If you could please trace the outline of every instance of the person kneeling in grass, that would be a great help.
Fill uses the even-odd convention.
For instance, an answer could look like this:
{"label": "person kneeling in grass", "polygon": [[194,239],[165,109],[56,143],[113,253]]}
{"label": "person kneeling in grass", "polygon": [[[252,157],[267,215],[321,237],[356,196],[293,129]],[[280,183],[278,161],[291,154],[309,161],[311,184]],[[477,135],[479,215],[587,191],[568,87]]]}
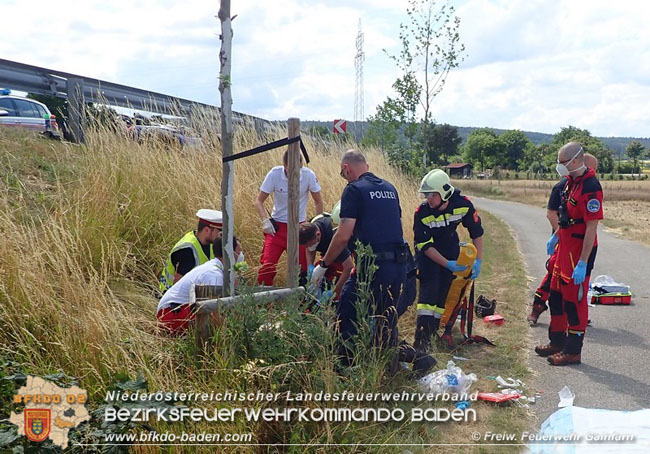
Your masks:
{"label": "person kneeling in grass", "polygon": [[[157,308],[157,317],[160,327],[174,335],[184,334],[192,324],[195,317],[196,305],[190,305],[190,293],[193,285],[223,286],[222,238],[220,234],[212,244],[214,259],[194,268],[187,273],[166,292],[160,301]],[[234,254],[237,259],[237,263],[243,262],[244,258],[239,241],[234,236],[233,241],[235,245]]]}

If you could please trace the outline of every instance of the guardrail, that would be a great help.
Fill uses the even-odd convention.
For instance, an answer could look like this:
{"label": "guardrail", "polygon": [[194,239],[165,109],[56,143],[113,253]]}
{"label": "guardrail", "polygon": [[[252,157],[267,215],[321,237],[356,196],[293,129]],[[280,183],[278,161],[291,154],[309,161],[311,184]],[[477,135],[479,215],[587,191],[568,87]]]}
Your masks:
{"label": "guardrail", "polygon": [[[41,67],[0,59],[0,87],[3,87],[36,94],[55,96],[68,99],[69,117],[67,121],[75,142],[84,142],[83,127],[85,123],[83,105],[89,102],[98,103],[164,114],[178,114],[190,116],[193,109],[220,109],[216,106],[146,90]],[[270,123],[266,120],[241,113],[233,112],[233,118],[241,122],[251,122],[259,133]]]}

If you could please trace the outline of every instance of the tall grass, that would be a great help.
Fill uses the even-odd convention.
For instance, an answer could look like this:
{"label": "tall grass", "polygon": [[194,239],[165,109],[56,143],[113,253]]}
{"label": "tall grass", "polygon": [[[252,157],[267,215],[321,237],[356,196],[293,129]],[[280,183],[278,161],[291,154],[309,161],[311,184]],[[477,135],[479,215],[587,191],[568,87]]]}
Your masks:
{"label": "tall grass", "polygon": [[[202,146],[182,149],[156,140],[139,143],[114,131],[100,128],[88,132],[86,146],[51,142],[12,131],[0,130],[3,166],[0,187],[0,323],[1,354],[21,362],[27,371],[40,374],[60,370],[79,378],[83,387],[99,400],[117,375],[143,373],[152,389],[211,389],[223,385],[237,388],[252,377],[263,377],[266,365],[256,364],[243,381],[230,369],[225,352],[204,363],[197,362],[191,342],[162,337],[155,326],[155,291],[163,260],[176,240],[196,226],[195,211],[204,207],[220,209],[221,150],[208,145],[220,143],[211,135]],[[281,164],[282,149],[235,162],[235,232],[241,239],[254,276],[263,241],[260,222],[253,204],[264,176],[272,166]],[[339,177],[338,159],[349,144],[329,144],[304,137],[313,169],[320,180],[325,207],[331,207],[337,201],[346,182]],[[396,184],[404,207],[414,207],[418,202],[413,184],[389,167],[379,152],[366,149],[372,171]],[[259,139],[250,128],[236,131],[235,152],[287,135],[280,128]],[[302,374],[307,386],[318,371],[324,381],[335,382],[331,365],[322,370],[310,368]],[[215,124],[202,124],[203,131],[217,131]],[[409,215],[404,215],[405,233],[409,237]],[[322,360],[333,359],[325,354],[317,356]],[[313,348],[302,339],[304,350]],[[310,215],[316,214],[310,201]]]}
{"label": "tall grass", "polygon": [[[198,355],[191,339],[170,339],[159,332],[155,323],[155,292],[163,259],[181,235],[196,227],[195,212],[201,208],[220,208],[221,155],[215,119],[205,114],[193,125],[204,137],[202,146],[182,148],[155,139],[140,143],[114,129],[100,128],[88,132],[86,146],[52,142],[0,128],[0,327],[0,355],[20,362],[27,372],[41,375],[60,370],[79,379],[81,387],[90,391],[92,406],[100,404],[116,377],[144,375],[150,390],[193,391],[295,390],[337,392],[415,390],[415,385],[403,375],[391,380],[384,375],[386,358],[360,346],[357,366],[338,372],[334,367],[334,340],[331,327],[332,310],[316,315],[306,315],[296,300],[279,307],[259,307],[246,302],[231,312],[225,326],[215,334],[213,353],[207,356]],[[392,442],[411,443],[466,440],[470,426],[448,426],[444,431],[433,425],[249,423],[239,421],[221,424],[197,423],[191,431],[253,432],[258,443],[353,443],[344,452],[382,451],[381,447],[366,448],[359,444]],[[282,149],[239,160],[235,164],[235,231],[242,242],[254,279],[263,242],[260,222],[253,204],[267,170],[281,163]],[[320,181],[326,209],[338,200],[346,182],[339,177],[338,157],[351,144],[331,143],[304,136],[312,167]],[[400,193],[405,238],[412,243],[411,212],[420,204],[416,184],[391,167],[377,150],[365,149],[372,172],[394,183]],[[474,362],[477,368],[490,366],[490,374],[507,374],[524,369],[522,355],[509,351],[507,361],[496,361],[491,353]],[[235,140],[235,152],[287,136],[281,127],[259,138],[252,128],[238,128]],[[524,413],[516,408],[498,420],[517,428],[525,422]],[[400,320],[402,332],[412,339],[414,316],[413,309]],[[521,329],[504,343],[506,349],[521,342]],[[186,447],[173,452],[214,452],[213,448]],[[507,266],[492,278],[498,287],[504,280]],[[136,447],[136,452],[160,452],[158,447]],[[513,309],[524,303],[519,297],[513,299]],[[276,448],[290,453],[304,448]],[[320,447],[312,451],[331,452],[332,448]],[[516,263],[516,250],[507,263]],[[249,452],[244,446],[229,451]],[[99,441],[87,432],[86,440]],[[168,427],[178,432],[178,424]]]}

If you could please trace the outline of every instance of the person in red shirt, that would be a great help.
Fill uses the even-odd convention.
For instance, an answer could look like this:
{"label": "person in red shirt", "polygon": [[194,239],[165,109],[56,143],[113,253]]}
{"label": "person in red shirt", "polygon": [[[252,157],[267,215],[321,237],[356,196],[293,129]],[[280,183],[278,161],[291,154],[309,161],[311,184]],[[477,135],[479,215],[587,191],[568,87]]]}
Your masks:
{"label": "person in red shirt", "polygon": [[585,332],[588,321],[587,293],[589,286],[589,277],[594,263],[597,247],[597,229],[598,221],[603,218],[602,200],[603,196],[602,189],[594,170],[585,166],[583,146],[576,142],[570,142],[558,150],[557,172],[568,180],[562,191],[562,197],[559,209],[559,227],[549,240],[547,247],[550,251],[557,244],[556,259],[551,280],[551,291],[549,297],[551,320],[549,331],[550,344],[538,346],[534,349],[539,356],[548,357],[549,363],[556,366],[580,363]]}

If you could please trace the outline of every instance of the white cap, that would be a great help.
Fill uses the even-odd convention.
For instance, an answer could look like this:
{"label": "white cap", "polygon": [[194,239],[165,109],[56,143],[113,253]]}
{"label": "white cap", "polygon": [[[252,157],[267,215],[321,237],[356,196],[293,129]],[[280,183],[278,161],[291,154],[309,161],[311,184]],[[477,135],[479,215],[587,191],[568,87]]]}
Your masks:
{"label": "white cap", "polygon": [[209,209],[201,209],[197,211],[196,216],[202,221],[207,224],[214,227],[222,228],[223,220],[223,216],[221,211]]}

